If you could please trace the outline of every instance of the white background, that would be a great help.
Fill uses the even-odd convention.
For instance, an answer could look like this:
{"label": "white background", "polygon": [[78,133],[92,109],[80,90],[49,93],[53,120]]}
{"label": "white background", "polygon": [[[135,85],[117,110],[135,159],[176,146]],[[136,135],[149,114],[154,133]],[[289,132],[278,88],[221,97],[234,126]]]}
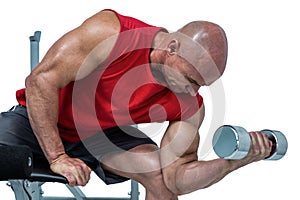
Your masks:
{"label": "white background", "polygon": [[[59,0],[44,1],[32,0],[17,0],[13,1],[0,1],[0,20],[1,24],[0,39],[0,110],[5,111],[15,104],[15,91],[24,86],[24,78],[30,73],[29,60],[29,37],[36,30],[42,31],[41,46],[40,53],[42,57],[50,46],[63,34],[79,25],[83,20],[104,8],[111,8],[123,14],[132,16],[154,25],[163,26],[170,30],[176,30],[186,23],[195,20],[207,20],[217,23],[223,27],[227,34],[229,45],[229,57],[226,71],[221,81],[223,85],[226,98],[226,107],[225,118],[222,123],[227,124],[240,125],[249,130],[259,130],[265,128],[281,130],[286,135],[289,142],[289,148],[286,156],[281,161],[263,161],[249,165],[230,174],[223,180],[209,188],[180,197],[180,199],[233,199],[269,199],[276,200],[283,199],[289,196],[299,200],[299,183],[300,176],[298,160],[299,122],[300,100],[299,89],[300,83],[296,69],[300,67],[299,56],[300,37],[299,24],[300,15],[297,1],[259,0],[244,1],[226,0],[205,0],[183,1],[155,0],[147,1],[129,0],[125,1]],[[130,182],[107,187],[93,175],[91,182],[83,189],[88,196],[125,196],[130,189]],[[200,131],[204,141],[211,123],[212,115],[218,112],[209,102],[214,97],[210,91],[211,87],[201,89],[207,105],[207,117]],[[63,185],[47,183],[44,188],[47,195],[70,195]],[[13,194],[4,182],[0,182],[0,200],[14,200]],[[208,153],[201,154],[201,158],[206,160],[217,157],[209,150]],[[141,199],[144,199],[144,189],[140,187]]]}

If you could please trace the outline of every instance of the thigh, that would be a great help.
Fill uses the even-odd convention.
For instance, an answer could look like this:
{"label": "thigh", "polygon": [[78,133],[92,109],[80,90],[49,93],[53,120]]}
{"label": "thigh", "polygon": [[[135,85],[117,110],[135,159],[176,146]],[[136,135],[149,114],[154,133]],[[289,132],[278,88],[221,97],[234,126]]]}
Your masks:
{"label": "thigh", "polygon": [[[76,148],[68,148],[69,144],[64,146],[68,149],[69,154],[81,159],[88,163],[94,162],[93,166],[95,166],[95,159],[97,163],[97,166],[93,168],[94,172],[107,184],[122,182],[132,178],[132,174],[137,173],[140,169],[140,171],[153,169],[149,163],[154,163],[153,160],[159,163],[159,158],[157,154],[158,147],[151,139],[138,129],[131,126],[123,126],[119,127],[114,127],[100,132],[90,138],[83,140],[80,146],[78,143]],[[144,166],[138,165],[143,163]],[[161,166],[155,165],[156,168]],[[151,153],[147,156],[150,151]]]}
{"label": "thigh", "polygon": [[35,155],[39,155],[41,156],[43,155],[42,151],[34,134],[31,128],[28,117],[27,113],[26,108],[18,105],[19,106],[15,106],[11,109],[9,111],[0,113],[0,145],[25,145],[30,147]]}
{"label": "thigh", "polygon": [[137,180],[141,176],[145,176],[152,173],[161,171],[160,159],[159,155],[159,151],[158,147],[152,144],[144,144],[135,147],[127,151],[110,154],[103,157],[101,161],[101,164],[104,169],[116,174],[127,177]]}
{"label": "thigh", "polygon": [[126,152],[140,145],[146,144],[150,144],[156,146],[157,146],[155,142],[141,131],[135,127],[129,126],[118,126],[120,127],[115,127],[104,130],[99,132],[94,136],[84,140],[82,142],[89,152],[100,161],[101,161],[104,156],[107,156],[115,153],[119,153]]}

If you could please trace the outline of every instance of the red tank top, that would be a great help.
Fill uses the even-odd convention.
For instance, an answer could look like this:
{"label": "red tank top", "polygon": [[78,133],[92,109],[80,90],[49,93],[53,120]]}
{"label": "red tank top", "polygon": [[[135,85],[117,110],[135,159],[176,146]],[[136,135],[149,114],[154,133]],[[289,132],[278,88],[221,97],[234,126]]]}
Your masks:
{"label": "red tank top", "polygon": [[[199,94],[195,97],[185,94],[174,94],[167,88],[159,84],[152,75],[149,62],[149,58],[152,42],[157,32],[164,29],[152,26],[133,18],[120,15],[114,11],[118,17],[121,25],[120,32],[114,47],[106,61],[93,72],[82,80],[70,83],[59,91],[59,112],[58,125],[60,136],[64,139],[71,142],[77,142],[93,135],[98,131],[117,126],[144,123],[170,121],[187,119],[195,113],[202,105],[202,98]],[[21,105],[26,106],[25,88],[16,92],[17,100]]]}

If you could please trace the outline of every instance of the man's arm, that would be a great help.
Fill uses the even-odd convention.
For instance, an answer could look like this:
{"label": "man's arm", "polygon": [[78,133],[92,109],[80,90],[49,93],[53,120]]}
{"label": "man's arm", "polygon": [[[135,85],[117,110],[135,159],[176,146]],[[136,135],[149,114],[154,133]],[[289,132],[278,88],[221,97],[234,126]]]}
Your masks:
{"label": "man's arm", "polygon": [[269,155],[271,151],[271,145],[265,134],[262,134],[258,132],[252,132],[250,133],[252,140],[252,146],[247,156],[241,160],[228,160],[218,159],[206,161],[199,161],[197,155],[200,139],[198,132],[198,130],[204,118],[204,106],[202,106],[200,110],[192,117],[185,121],[179,121],[171,122],[161,142],[161,162],[163,169],[163,175],[165,183],[172,192],[179,195],[189,193],[209,186],[219,181],[229,173],[247,164],[263,159]]}
{"label": "man's arm", "polygon": [[58,120],[59,90],[70,82],[84,78],[92,72],[109,54],[115,41],[116,35],[119,30],[119,23],[116,17],[112,12],[106,11],[98,13],[85,21],[82,25],[66,34],[55,43],[49,50],[41,62],[26,79],[26,88],[27,108],[30,121],[33,130],[46,157],[53,171],[64,176],[68,179],[70,185],[84,185],[89,181],[91,171],[81,160],[71,158],[66,155],[62,142],[59,135],[57,124]]}

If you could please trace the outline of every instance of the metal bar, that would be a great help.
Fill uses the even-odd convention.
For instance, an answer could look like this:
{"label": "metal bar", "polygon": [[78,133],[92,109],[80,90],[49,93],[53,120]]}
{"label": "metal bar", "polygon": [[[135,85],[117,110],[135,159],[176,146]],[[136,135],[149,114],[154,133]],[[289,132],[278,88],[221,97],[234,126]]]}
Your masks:
{"label": "metal bar", "polygon": [[34,35],[29,37],[30,41],[30,61],[31,71],[38,65],[39,61],[39,44],[41,35],[41,31],[35,31]]}
{"label": "metal bar", "polygon": [[133,180],[131,180],[131,190],[130,194],[131,196],[130,200],[138,200],[139,198],[139,193],[138,182],[137,182]]}
{"label": "metal bar", "polygon": [[76,186],[72,187],[67,184],[66,185],[66,186],[69,190],[74,196],[77,200],[84,200],[86,196],[85,195],[81,190],[80,188]]}

